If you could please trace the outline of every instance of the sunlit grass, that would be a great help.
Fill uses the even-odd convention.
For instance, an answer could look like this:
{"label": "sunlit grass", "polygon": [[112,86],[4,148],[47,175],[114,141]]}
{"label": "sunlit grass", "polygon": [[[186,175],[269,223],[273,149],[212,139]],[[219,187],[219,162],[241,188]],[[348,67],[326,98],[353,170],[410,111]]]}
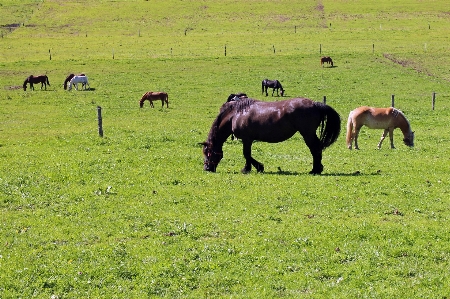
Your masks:
{"label": "sunlit grass", "polygon": [[[38,10],[26,10],[18,1],[0,5],[0,15],[10,14],[9,22],[36,26],[21,26],[0,40],[0,203],[2,218],[0,230],[0,298],[73,298],[77,297],[126,298],[164,297],[169,298],[302,298],[371,298],[449,297],[448,189],[448,76],[445,68],[448,31],[445,12],[426,2],[411,3],[324,1],[321,8],[315,1],[247,2],[111,1],[74,2],[52,1],[37,2]],[[265,173],[240,174],[244,161],[241,142],[228,140],[217,173],[204,172],[200,142],[204,141],[220,107],[230,93],[241,92],[263,100],[280,100],[262,95],[260,83],[263,78],[280,79],[289,97],[303,96],[330,104],[342,117],[342,133],[336,143],[323,152],[324,174],[317,176],[308,175],[313,160],[300,135],[280,144],[254,143],[253,156],[265,165]],[[405,112],[416,135],[415,148],[404,147],[400,131],[394,133],[395,149],[375,149],[382,132],[363,128],[359,140],[361,151],[348,151],[344,142],[345,126],[349,111],[360,105],[389,106],[394,93],[396,107]],[[169,92],[169,108],[139,108],[138,102],[144,91],[157,90]],[[63,79],[71,73],[87,73],[92,91],[63,91]],[[51,84],[47,91],[23,91],[21,87],[26,75],[47,73]],[[336,68],[320,67],[319,58],[323,55],[332,55]],[[97,106],[102,106],[104,138],[98,137]],[[436,110],[431,110],[431,93],[437,94]],[[19,7],[12,14],[11,5]]]}

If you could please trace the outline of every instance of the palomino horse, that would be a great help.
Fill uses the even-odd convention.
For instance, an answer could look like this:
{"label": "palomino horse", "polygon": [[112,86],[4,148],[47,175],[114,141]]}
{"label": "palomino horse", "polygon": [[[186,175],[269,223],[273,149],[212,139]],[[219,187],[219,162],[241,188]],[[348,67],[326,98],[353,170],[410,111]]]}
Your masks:
{"label": "palomino horse", "polygon": [[[65,91],[67,89],[67,85],[70,81],[75,75],[76,74],[71,74],[67,76],[64,82],[63,87],[64,85],[64,89]],[[85,74],[78,74],[80,75],[76,75],[79,76],[85,76]],[[83,85],[84,87],[84,82]]]}
{"label": "palomino horse", "polygon": [[168,94],[164,92],[156,92],[148,91],[150,92],[146,92],[142,97],[139,103],[141,108],[143,107],[145,100],[148,100],[149,101],[152,108],[154,108],[153,101],[160,100],[161,100],[162,104],[162,107],[164,107],[164,103],[166,103],[168,109],[169,100],[168,99]]}
{"label": "palomino horse", "polygon": [[333,64],[332,58],[330,57],[322,57],[321,60],[321,64],[323,68],[324,63],[331,64],[331,67],[335,66]]}
{"label": "palomino horse", "polygon": [[[282,142],[290,138],[297,132],[301,134],[313,157],[313,167],[309,174],[319,174],[323,171],[322,158],[322,151],[335,142],[339,135],[341,122],[339,114],[331,107],[322,103],[303,98],[297,98],[283,101],[267,102],[247,98],[236,101],[227,102],[223,104],[218,115],[213,123],[206,141],[202,143],[204,158],[204,170],[214,172],[223,156],[222,147],[227,138],[232,134],[243,141],[243,154],[246,162],[242,172],[246,173],[250,172],[253,165],[259,173],[264,171],[264,165],[252,158],[251,149],[253,141],[260,141],[272,143]],[[319,137],[315,134],[319,127]]]}
{"label": "palomino horse", "polygon": [[278,91],[280,88],[280,95],[283,96],[285,91],[282,86],[280,82],[277,80],[272,80],[264,79],[262,82],[262,91],[263,95],[265,91],[266,96],[268,96],[267,90],[268,88],[272,88],[272,96],[273,96],[275,89],[277,93],[277,96],[279,96]]}
{"label": "palomino horse", "polygon": [[414,133],[411,129],[410,125],[404,114],[399,110],[393,107],[385,108],[377,108],[362,106],[350,112],[348,119],[347,126],[346,142],[348,149],[352,149],[352,141],[355,140],[355,149],[359,149],[357,141],[358,135],[362,126],[364,125],[372,129],[384,129],[380,142],[378,144],[378,149],[380,149],[383,141],[389,132],[391,148],[395,148],[393,141],[393,130],[399,127],[404,136],[403,142],[408,146],[413,147],[414,145]]}
{"label": "palomino horse", "polygon": [[36,76],[30,75],[32,76],[27,77],[24,82],[23,84],[23,88],[25,92],[26,90],[28,82],[30,85],[30,90],[34,90],[34,88],[33,84],[41,83],[41,90],[45,85],[45,91],[46,89],[47,83],[50,87],[50,84],[47,76],[45,75]]}
{"label": "palomino horse", "polygon": [[72,88],[72,85],[74,85],[76,90],[78,90],[78,84],[81,83],[82,83],[82,89],[84,86],[84,90],[86,90],[86,85],[87,87],[88,85],[90,90],[90,85],[89,85],[88,81],[88,77],[87,76],[83,76],[79,75],[81,76],[75,76],[71,78],[69,84],[68,88],[69,92]]}

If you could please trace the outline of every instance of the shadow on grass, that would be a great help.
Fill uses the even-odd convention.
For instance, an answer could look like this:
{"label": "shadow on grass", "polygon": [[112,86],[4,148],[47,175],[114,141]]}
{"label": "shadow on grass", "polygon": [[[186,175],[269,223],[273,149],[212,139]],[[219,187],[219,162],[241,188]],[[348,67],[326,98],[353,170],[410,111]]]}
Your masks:
{"label": "shadow on grass", "polygon": [[[381,175],[381,171],[379,169],[378,171],[370,173],[361,173],[360,171],[356,171],[351,173],[346,173],[334,172],[330,173],[314,174],[317,176],[340,176],[344,177],[359,176],[374,176]],[[276,175],[296,176],[301,175],[312,175],[308,173],[310,172],[282,171],[268,171],[263,174]]]}

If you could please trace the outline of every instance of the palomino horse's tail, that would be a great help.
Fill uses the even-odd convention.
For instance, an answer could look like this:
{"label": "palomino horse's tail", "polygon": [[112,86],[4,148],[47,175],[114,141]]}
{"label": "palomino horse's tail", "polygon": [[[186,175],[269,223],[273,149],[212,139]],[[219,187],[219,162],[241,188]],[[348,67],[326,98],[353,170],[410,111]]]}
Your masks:
{"label": "palomino horse's tail", "polygon": [[347,123],[346,141],[347,146],[350,150],[351,149],[352,143],[353,129],[352,112],[350,112]]}
{"label": "palomino horse's tail", "polygon": [[341,125],[341,119],[339,114],[331,107],[325,104],[316,101],[316,106],[319,107],[322,115],[322,118],[320,128],[320,134],[319,138],[322,146],[322,150],[323,150],[333,144],[337,139],[340,133]]}

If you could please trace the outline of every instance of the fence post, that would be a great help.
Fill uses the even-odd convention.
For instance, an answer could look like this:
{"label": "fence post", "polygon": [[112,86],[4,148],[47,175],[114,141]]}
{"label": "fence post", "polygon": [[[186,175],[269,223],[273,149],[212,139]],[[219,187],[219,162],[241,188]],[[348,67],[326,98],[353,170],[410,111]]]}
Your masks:
{"label": "fence post", "polygon": [[391,95],[391,107],[395,107],[394,102],[394,95]]}
{"label": "fence post", "polygon": [[224,50],[224,54],[226,57],[227,53],[227,49],[225,44]]}
{"label": "fence post", "polygon": [[320,43],[320,55],[322,52],[322,45]]}
{"label": "fence post", "polygon": [[102,119],[101,110],[102,108],[99,106],[97,106],[98,123],[98,128],[99,136],[102,137],[103,137]]}
{"label": "fence post", "polygon": [[437,93],[433,92],[432,97],[432,110],[436,109],[435,108],[435,100],[436,94]]}
{"label": "fence post", "polygon": [[326,96],[323,96],[323,103],[326,104]]}

